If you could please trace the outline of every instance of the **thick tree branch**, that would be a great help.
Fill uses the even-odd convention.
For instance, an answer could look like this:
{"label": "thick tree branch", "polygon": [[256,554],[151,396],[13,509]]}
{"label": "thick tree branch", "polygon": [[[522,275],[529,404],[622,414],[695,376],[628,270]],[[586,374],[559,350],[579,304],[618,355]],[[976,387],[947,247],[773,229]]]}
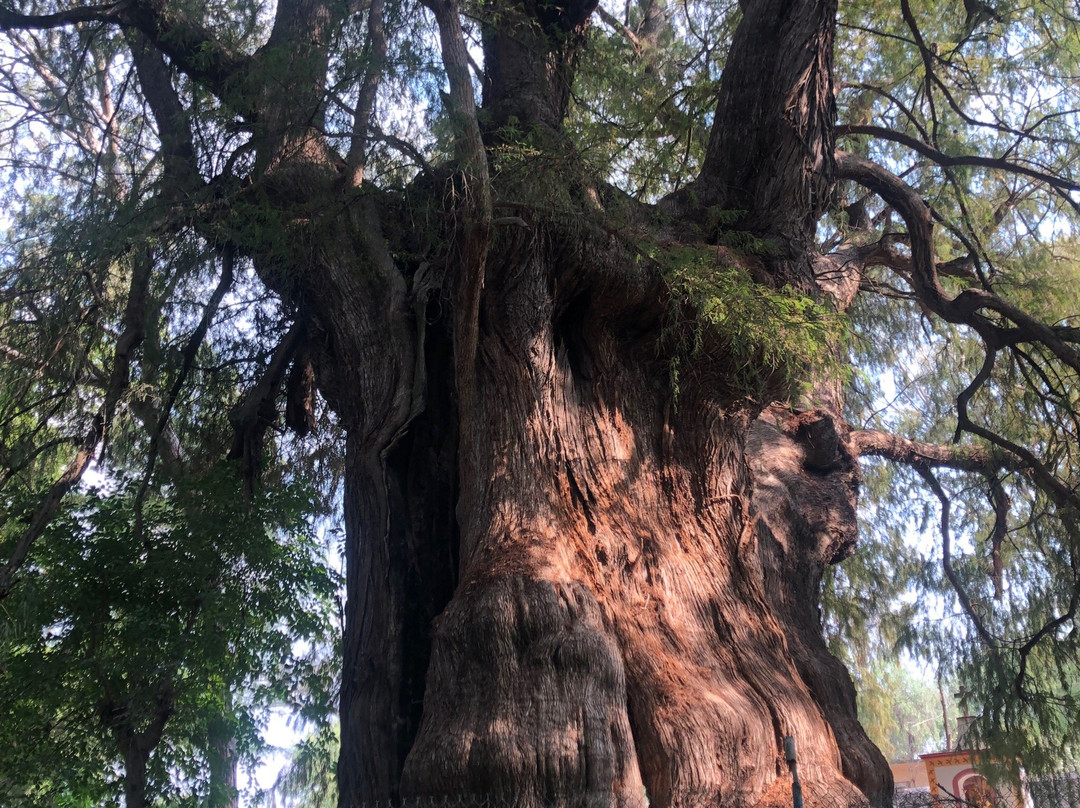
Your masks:
{"label": "thick tree branch", "polygon": [[858,430],[852,432],[850,437],[852,448],[858,456],[875,456],[917,468],[937,468],[942,467],[993,475],[999,472],[1017,470],[1026,466],[1025,462],[1019,457],[1001,449],[991,450],[976,446],[944,445],[911,440],[891,433],[875,430]]}
{"label": "thick tree branch", "polygon": [[172,83],[168,68],[160,52],[151,46],[143,34],[134,30],[128,37],[136,71],[145,98],[157,125],[163,163],[163,184],[168,192],[194,189],[202,184],[198,169],[196,155],[189,118]]}
{"label": "thick tree branch", "polygon": [[[866,83],[845,83],[840,89],[850,88],[874,93],[885,98],[903,113],[905,117],[919,132],[924,139],[929,140],[930,135],[912,109],[908,106],[894,94],[879,86]],[[845,126],[840,124],[837,128],[837,137],[844,136]],[[849,132],[846,134],[855,134]]]}
{"label": "thick tree branch", "polygon": [[599,18],[606,24],[626,38],[631,45],[636,54],[640,56],[645,51],[646,45],[633,31],[601,6],[598,6],[596,12]]}
{"label": "thick tree branch", "polygon": [[[704,204],[747,213],[735,226],[772,240],[781,251],[802,255],[812,240],[815,226],[829,199],[832,187],[835,108],[832,67],[836,4],[833,0],[767,0],[744,4],[744,15],[736,30],[717,96],[717,108],[696,192]],[[782,279],[780,283],[805,279]]]}
{"label": "thick tree branch", "polygon": [[[888,233],[877,242],[858,247],[858,255],[864,266],[883,266],[892,270],[900,276],[909,279],[913,270],[910,255],[900,252],[895,246],[895,242],[908,243],[907,235],[902,233]],[[970,255],[963,255],[945,262],[936,262],[935,269],[938,275],[952,277],[973,282],[980,281],[973,268],[974,260]]]}
{"label": "thick tree branch", "polygon": [[65,27],[90,22],[105,22],[118,23],[123,20],[124,14],[131,5],[130,0],[119,0],[115,2],[94,6],[81,6],[53,13],[37,15],[18,13],[4,6],[0,6],[0,31],[9,31],[14,29],[31,30],[38,30]]}
{"label": "thick tree branch", "polygon": [[433,12],[439,28],[443,59],[450,87],[450,111],[456,125],[455,151],[465,178],[465,205],[468,215],[463,241],[459,276],[456,281],[454,345],[456,371],[463,412],[470,411],[472,402],[479,323],[479,310],[491,233],[492,205],[488,163],[478,119],[470,72],[468,55],[456,0],[427,0],[426,5]]}
{"label": "thick tree branch", "polygon": [[368,15],[368,40],[366,44],[367,65],[354,116],[353,131],[346,161],[350,169],[352,186],[358,187],[362,184],[377,94],[388,50],[388,42],[383,17],[386,0],[371,0]]}
{"label": "thick tree branch", "polygon": [[999,479],[993,479],[988,492],[988,497],[995,513],[995,519],[990,538],[992,567],[992,573],[995,591],[995,599],[1000,600],[1003,594],[1003,564],[1001,550],[1002,544],[1008,531],[1008,517],[1011,503],[1009,497]]}
{"label": "thick tree branch", "polygon": [[197,81],[203,82],[224,102],[230,101],[229,85],[250,65],[250,57],[233,51],[220,42],[207,27],[183,14],[176,5],[165,0],[142,0],[133,3],[127,17],[143,34],[183,72]]}
{"label": "thick tree branch", "polygon": [[92,461],[98,446],[105,434],[105,423],[100,411],[94,419],[76,455],[53,484],[33,514],[26,529],[19,538],[8,561],[0,571],[0,600],[6,597],[13,588],[15,577],[26,558],[34,542],[42,535],[57,512],[64,497],[70,489],[77,484]]}
{"label": "thick tree branch", "polygon": [[1062,330],[1045,325],[1017,307],[983,289],[968,289],[950,298],[941,286],[933,250],[933,221],[930,208],[914,189],[886,169],[862,157],[839,151],[836,156],[837,177],[854,181],[878,194],[902,216],[908,226],[911,254],[911,272],[908,279],[917,298],[933,312],[949,323],[969,325],[979,333],[987,344],[988,350],[994,350],[1009,341],[1015,342],[1018,336],[1013,329],[1004,327],[986,317],[981,310],[992,311],[1012,321],[1025,341],[1042,343],[1066,365],[1080,373],[1080,354],[1070,341],[1072,329]]}
{"label": "thick tree branch", "polygon": [[275,404],[287,369],[303,338],[305,329],[302,323],[294,323],[275,349],[263,374],[241,402],[234,407],[229,417],[234,429],[234,438],[227,459],[240,461],[245,491],[250,497],[258,474],[265,434],[276,418],[277,414]]}

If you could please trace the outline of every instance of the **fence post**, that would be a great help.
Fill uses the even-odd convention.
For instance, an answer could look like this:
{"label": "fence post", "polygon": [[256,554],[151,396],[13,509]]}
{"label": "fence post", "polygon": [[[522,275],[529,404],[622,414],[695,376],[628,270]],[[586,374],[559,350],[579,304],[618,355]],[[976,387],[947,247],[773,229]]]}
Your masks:
{"label": "fence post", "polygon": [[802,789],[797,766],[795,739],[791,736],[784,737],[784,750],[787,763],[792,776],[792,788],[793,808],[804,808]]}

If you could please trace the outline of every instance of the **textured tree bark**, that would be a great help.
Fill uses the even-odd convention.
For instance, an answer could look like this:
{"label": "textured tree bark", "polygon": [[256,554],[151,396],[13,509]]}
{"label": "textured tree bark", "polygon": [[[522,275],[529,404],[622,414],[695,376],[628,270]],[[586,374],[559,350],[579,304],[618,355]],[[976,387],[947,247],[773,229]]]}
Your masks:
{"label": "textured tree bark", "polygon": [[[473,478],[462,480],[460,584],[436,626],[422,722],[401,781],[408,795],[524,792],[517,804],[661,805],[765,804],[786,801],[783,737],[795,737],[808,799],[836,802],[889,796],[892,784],[884,761],[857,724],[851,681],[822,643],[818,601],[822,572],[854,548],[858,473],[835,390],[822,389],[806,413],[756,405],[723,392],[739,372],[734,362],[694,368],[676,400],[658,352],[662,290],[646,288],[635,311],[610,285],[589,284],[597,265],[622,266],[612,274],[630,284],[630,256],[605,254],[601,238],[581,249],[572,230],[540,226],[500,239],[489,255],[477,374],[479,414],[461,428],[460,451],[473,457]],[[790,3],[748,2],[725,72],[708,160],[694,191],[705,205],[743,209],[739,225],[779,247],[757,265],[756,278],[777,287],[787,283],[825,298],[813,274],[812,231],[831,183],[832,114],[831,58],[835,5],[812,0]],[[547,92],[539,79],[528,91]]]}
{"label": "textured tree bark", "polygon": [[484,26],[485,74],[483,92],[483,108],[487,117],[489,138],[508,126],[521,135],[549,137],[560,132],[569,102],[577,53],[584,41],[585,22],[597,5],[596,0],[573,0],[557,4],[546,3],[535,0],[514,0],[504,3],[497,12],[490,14]]}
{"label": "textured tree bark", "polygon": [[[457,455],[456,410],[451,394],[452,374],[433,379],[426,396],[427,406],[396,445],[380,460],[350,440],[346,460],[347,596],[341,704],[341,753],[338,782],[343,806],[398,797],[400,774],[419,725],[430,646],[430,626],[451,597],[457,574]],[[428,343],[428,361],[435,367],[452,367],[446,334]]]}
{"label": "textured tree bark", "polygon": [[[742,5],[745,14],[735,33],[718,94],[716,116],[705,159],[695,190],[704,204],[742,214],[736,226],[766,238],[795,267],[813,242],[814,228],[825,207],[833,180],[835,107],[832,69],[836,0],[753,0]],[[798,275],[781,280],[797,282]]]}
{"label": "textured tree bark", "polygon": [[[328,50],[343,5],[317,0],[281,0],[270,42],[243,63],[256,153],[253,179],[261,205],[280,215],[285,241],[245,240],[243,221],[222,227],[303,322],[316,382],[347,432],[345,495],[347,601],[341,700],[342,748],[339,769],[342,808],[404,795],[514,794],[514,805],[763,806],[786,803],[790,792],[782,739],[795,737],[808,804],[889,796],[889,769],[858,726],[851,682],[821,641],[817,599],[823,570],[855,545],[856,450],[841,424],[837,392],[822,389],[798,410],[769,405],[770,387],[749,400],[737,381],[744,361],[717,349],[688,359],[677,396],[670,381],[672,290],[615,235],[595,192],[581,177],[531,174],[515,188],[489,182],[479,123],[489,146],[522,137],[542,151],[566,147],[561,126],[592,0],[559,4],[514,0],[482,6],[485,80],[482,117],[475,114],[455,4],[433,2],[451,81],[452,108],[475,136],[457,143],[467,177],[411,188],[410,199],[440,219],[435,240],[387,194],[355,187],[321,130]],[[747,0],[724,74],[706,164],[694,187],[668,208],[702,228],[716,208],[744,211],[737,225],[777,248],[743,260],[760,283],[818,295],[857,287],[857,277],[817,281],[812,233],[833,181],[832,0]],[[511,204],[541,186],[575,211],[515,206],[514,226],[497,226],[488,200]],[[679,221],[659,236],[654,217],[633,224],[659,241],[694,229]],[[419,263],[408,257],[411,243],[444,242]],[[447,188],[485,204],[448,210]],[[280,81],[257,83],[282,58],[290,67]]]}
{"label": "textured tree bark", "polygon": [[150,756],[160,741],[166,724],[173,714],[172,689],[168,681],[159,682],[157,696],[153,714],[145,726],[140,728],[133,726],[125,708],[111,702],[102,705],[100,709],[103,723],[111,732],[123,756],[124,766],[124,780],[125,808],[144,808],[151,803],[147,788],[147,770]]}
{"label": "textured tree bark", "polygon": [[124,749],[124,774],[125,808],[144,808],[148,805],[146,771],[150,752],[133,745]]}
{"label": "textured tree bark", "polygon": [[693,382],[672,400],[665,363],[656,359],[656,309],[611,315],[604,297],[576,288],[574,278],[584,270],[557,240],[533,234],[502,244],[490,263],[479,376],[482,428],[461,435],[462,449],[482,459],[471,485],[475,511],[461,514],[461,580],[453,599],[436,624],[423,721],[405,767],[402,790],[414,795],[525,792],[515,804],[644,805],[683,806],[772,802],[784,788],[783,736],[795,736],[808,795],[843,801],[890,791],[882,759],[857,726],[851,682],[821,641],[817,602],[822,571],[854,546],[855,464],[840,435],[831,456],[804,447],[784,410],[757,411]]}
{"label": "textured tree bark", "polygon": [[[675,399],[663,345],[665,290],[658,276],[636,272],[633,257],[598,232],[539,219],[498,232],[488,254],[470,411],[457,413],[456,453],[462,468],[455,521],[459,532],[457,588],[435,623],[420,724],[403,708],[399,669],[408,652],[428,659],[423,640],[408,649],[399,605],[406,603],[399,547],[415,546],[422,531],[403,497],[394,504],[385,492],[416,485],[416,466],[373,493],[352,495],[352,501],[377,503],[351,512],[352,531],[385,522],[397,542],[361,544],[366,575],[349,597],[363,597],[373,616],[347,638],[346,670],[364,696],[342,693],[355,725],[381,714],[397,728],[393,749],[409,749],[398,786],[390,752],[343,737],[342,775],[360,783],[342,799],[349,806],[360,796],[513,794],[515,805],[760,805],[786,802],[789,784],[781,746],[786,735],[796,737],[808,800],[838,802],[885,797],[892,791],[887,766],[857,724],[851,680],[823,646],[817,605],[822,572],[854,547],[857,471],[834,391],[823,391],[820,410],[801,414],[755,404],[724,392],[740,370],[734,361],[693,368]],[[743,110],[757,126],[737,147],[763,156],[754,176],[732,179],[728,146],[714,145],[698,190],[726,189],[713,200],[746,202],[745,226],[785,248],[756,266],[761,281],[826,294],[813,279],[809,229],[830,183],[832,5],[806,1],[789,10],[759,3],[742,28],[784,22],[771,53],[802,43],[798,57],[780,77],[750,93],[721,92],[721,108],[730,124]],[[553,18],[525,3],[485,29],[488,66],[484,106],[493,121],[553,134],[557,144],[578,8]],[[760,59],[752,32],[737,35],[729,70],[751,69]],[[587,199],[578,179],[563,178],[570,198]],[[435,554],[448,540],[436,530],[423,534]],[[779,103],[771,118],[753,107]],[[364,761],[357,776],[345,760]]]}

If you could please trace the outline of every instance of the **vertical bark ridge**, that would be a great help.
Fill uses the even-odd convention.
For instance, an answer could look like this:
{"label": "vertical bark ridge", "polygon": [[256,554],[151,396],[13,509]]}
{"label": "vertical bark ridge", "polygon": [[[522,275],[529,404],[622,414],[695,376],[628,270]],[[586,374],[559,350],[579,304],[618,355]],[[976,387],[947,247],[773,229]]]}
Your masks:
{"label": "vertical bark ridge", "polygon": [[341,4],[326,0],[280,0],[277,5],[273,28],[265,46],[256,53],[259,72],[268,77],[259,87],[260,113],[255,117],[256,133],[262,140],[260,171],[287,168],[296,163],[328,164],[342,162],[329,147],[324,136],[324,113],[330,44],[336,23],[340,20]]}
{"label": "vertical bark ridge", "polygon": [[[456,578],[456,523],[455,518],[457,453],[456,414],[451,395],[452,375],[433,378],[424,411],[413,421],[407,434],[388,453],[373,452],[350,440],[346,463],[347,596],[341,707],[342,750],[339,765],[340,804],[350,806],[398,798],[401,772],[419,726],[430,644],[430,626],[449,601]],[[450,365],[449,339],[429,342],[429,360]]]}
{"label": "vertical bark ridge", "polygon": [[427,375],[426,363],[449,364],[447,325],[442,319],[429,326],[438,336],[428,340],[425,282],[417,274],[410,289],[382,245],[373,211],[359,217],[364,235],[350,248],[337,245],[336,255],[352,259],[339,265],[328,260],[308,273],[307,298],[319,301],[320,325],[327,337],[317,365],[320,387],[348,430],[345,476],[345,507],[347,595],[341,709],[340,801],[343,806],[397,798],[401,770],[418,722],[427,649],[427,626],[448,600],[454,574],[448,551],[457,540],[452,511],[456,493],[456,410],[450,395],[454,374]]}

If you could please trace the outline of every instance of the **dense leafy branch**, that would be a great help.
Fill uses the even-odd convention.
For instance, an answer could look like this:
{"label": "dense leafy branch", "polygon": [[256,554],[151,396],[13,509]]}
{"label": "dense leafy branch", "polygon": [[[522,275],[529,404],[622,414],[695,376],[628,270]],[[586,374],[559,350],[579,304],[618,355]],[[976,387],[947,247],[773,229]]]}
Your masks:
{"label": "dense leafy branch", "polygon": [[158,413],[157,421],[151,432],[145,471],[135,500],[136,532],[142,534],[143,504],[151,483],[159,452],[160,445],[177,401],[187,382],[198,353],[201,349],[222,301],[233,285],[235,276],[236,252],[227,246],[222,252],[222,265],[220,277],[207,302],[197,326],[185,344],[181,354],[181,365],[170,389]]}

